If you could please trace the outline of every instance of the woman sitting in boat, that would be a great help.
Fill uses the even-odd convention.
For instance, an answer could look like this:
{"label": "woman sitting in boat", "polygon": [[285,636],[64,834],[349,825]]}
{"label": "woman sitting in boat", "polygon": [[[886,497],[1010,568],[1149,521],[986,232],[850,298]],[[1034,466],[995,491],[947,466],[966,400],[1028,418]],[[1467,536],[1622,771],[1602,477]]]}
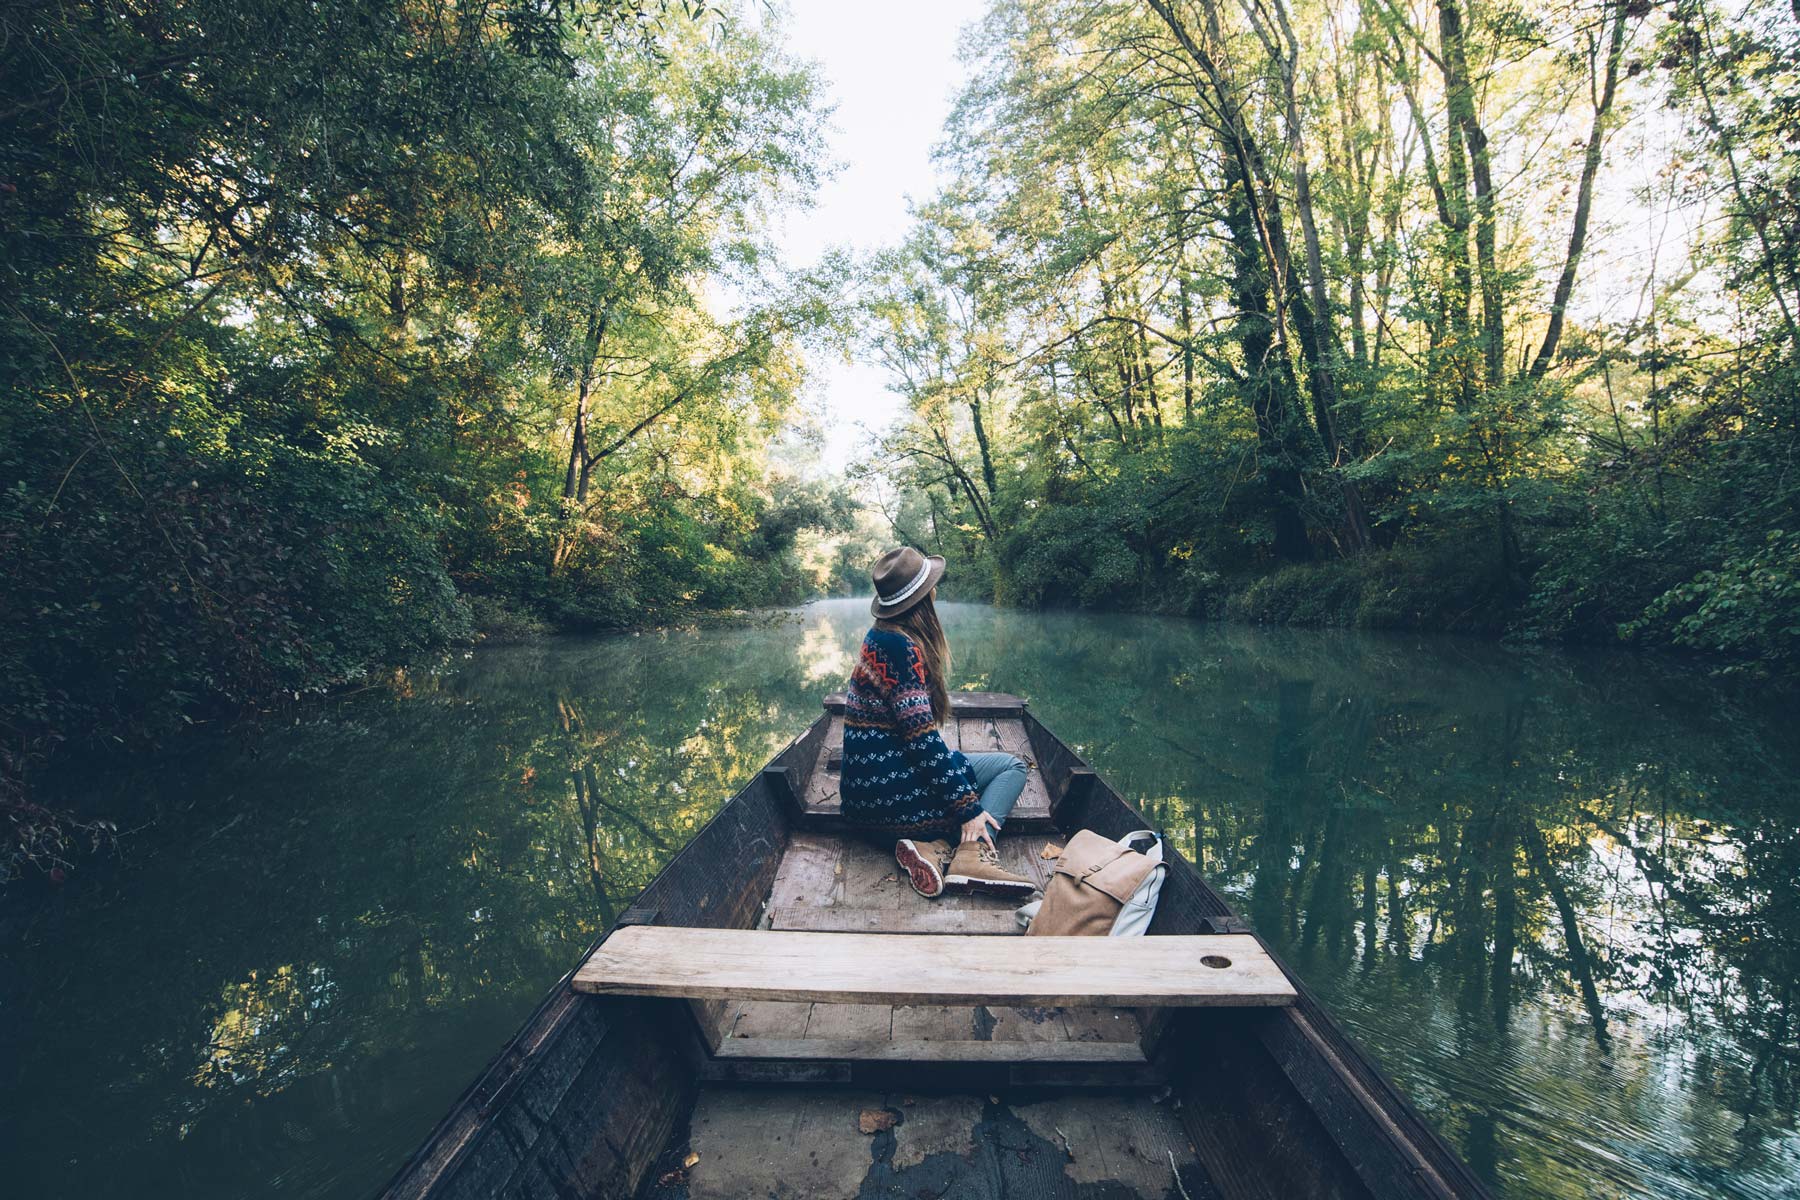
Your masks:
{"label": "woman sitting in boat", "polygon": [[1035,890],[1033,881],[1001,869],[994,840],[1026,784],[1026,763],[1012,753],[964,753],[948,748],[938,729],[951,716],[946,679],[951,657],[932,597],[945,569],[945,560],[906,546],[883,554],[871,571],[877,595],[870,606],[875,622],[865,637],[847,692],[840,788],[841,810],[846,822],[868,835],[893,840],[895,857],[920,895],[934,898],[948,891],[978,891],[1023,898]]}

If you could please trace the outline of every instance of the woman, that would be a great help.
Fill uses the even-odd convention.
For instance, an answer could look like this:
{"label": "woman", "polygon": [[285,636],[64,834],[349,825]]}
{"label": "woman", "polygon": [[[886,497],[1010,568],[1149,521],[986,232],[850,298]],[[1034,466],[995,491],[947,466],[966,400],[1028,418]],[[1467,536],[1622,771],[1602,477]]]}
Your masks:
{"label": "woman", "polygon": [[840,784],[841,811],[848,822],[866,834],[894,839],[895,856],[916,891],[931,899],[950,889],[1023,897],[1036,890],[1033,881],[1001,869],[993,839],[1025,786],[1027,765],[1015,755],[1000,753],[963,754],[947,747],[937,728],[951,715],[947,685],[949,653],[932,599],[946,561],[905,546],[882,555],[871,571],[877,594],[870,607],[876,622],[866,635],[848,687]]}

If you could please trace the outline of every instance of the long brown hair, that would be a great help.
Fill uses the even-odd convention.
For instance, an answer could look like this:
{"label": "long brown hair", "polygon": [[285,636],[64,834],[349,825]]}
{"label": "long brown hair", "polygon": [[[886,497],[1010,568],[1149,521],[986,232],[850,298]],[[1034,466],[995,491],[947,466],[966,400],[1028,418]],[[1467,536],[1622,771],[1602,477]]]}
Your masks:
{"label": "long brown hair", "polygon": [[934,605],[935,589],[911,609],[891,617],[877,617],[875,627],[907,635],[917,647],[926,670],[926,680],[934,721],[941,726],[949,714],[949,701],[946,681],[951,664],[951,658],[945,635]]}

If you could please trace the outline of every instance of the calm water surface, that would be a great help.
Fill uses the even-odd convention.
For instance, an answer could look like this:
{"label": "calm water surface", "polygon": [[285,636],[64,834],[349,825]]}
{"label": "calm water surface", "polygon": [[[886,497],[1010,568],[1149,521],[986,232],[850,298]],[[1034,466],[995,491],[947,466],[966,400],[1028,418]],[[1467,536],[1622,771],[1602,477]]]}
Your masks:
{"label": "calm water surface", "polygon": [[[1800,1079],[1800,753],[1793,718],[1772,693],[1721,688],[1697,674],[1628,656],[1523,653],[1459,641],[1217,627],[1151,618],[945,609],[963,685],[1016,692],[1196,858],[1503,1197],[1790,1197],[1800,1193],[1796,1084]],[[863,602],[825,602],[753,627],[495,647],[261,724],[197,732],[129,775],[68,782],[69,791],[143,814],[117,860],[85,867],[63,888],[0,895],[0,1192],[31,1197],[366,1197],[378,1188],[585,945],[842,680],[866,622]]]}

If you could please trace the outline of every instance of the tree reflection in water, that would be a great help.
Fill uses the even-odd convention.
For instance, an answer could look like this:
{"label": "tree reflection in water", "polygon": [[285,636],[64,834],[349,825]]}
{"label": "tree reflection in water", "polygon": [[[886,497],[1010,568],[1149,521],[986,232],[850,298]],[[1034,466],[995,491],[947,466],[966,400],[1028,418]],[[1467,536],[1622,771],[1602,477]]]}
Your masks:
{"label": "tree reflection in water", "polygon": [[[985,663],[995,684],[1033,695],[1033,708],[1172,835],[1416,1097],[1478,1170],[1511,1196],[1778,1196],[1800,1189],[1800,1141],[1795,1134],[1795,988],[1800,972],[1800,760],[1781,696],[1720,687],[1694,672],[1625,656],[1524,653],[1448,640],[1230,629],[1125,617],[1097,623],[1048,616],[1030,633],[1059,647],[1048,663],[1013,652]],[[1019,618],[969,612],[976,628]],[[1015,642],[960,629],[962,643]]]}
{"label": "tree reflection in water", "polygon": [[[1777,701],[1636,658],[1522,654],[1467,642],[1220,628],[1148,618],[1018,613],[945,605],[961,683],[1027,694],[1037,712],[1194,856],[1480,1170],[1508,1196],[1781,1196],[1800,1186],[1793,1010],[1800,932],[1799,761]],[[122,860],[81,872],[59,894],[0,897],[0,1062],[10,1065],[0,1106],[0,1152],[23,1195],[364,1196],[376,1188],[584,946],[839,684],[867,620],[865,603],[846,600],[756,626],[497,647],[266,723],[191,737],[126,779],[67,780],[69,789],[141,800],[164,819],[128,839]]]}

